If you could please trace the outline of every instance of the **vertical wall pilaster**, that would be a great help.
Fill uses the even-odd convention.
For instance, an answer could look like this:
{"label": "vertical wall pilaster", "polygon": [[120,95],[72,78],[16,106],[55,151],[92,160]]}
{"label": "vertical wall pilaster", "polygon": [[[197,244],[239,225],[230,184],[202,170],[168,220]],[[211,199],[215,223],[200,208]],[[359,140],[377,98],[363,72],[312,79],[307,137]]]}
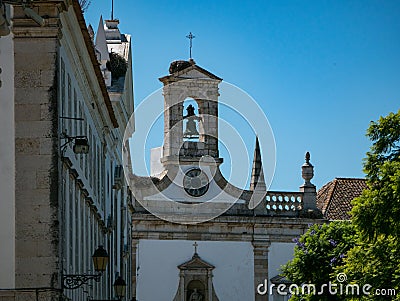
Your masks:
{"label": "vertical wall pilaster", "polygon": [[208,289],[207,294],[208,292],[208,299],[209,301],[213,301],[213,284],[212,280],[213,274],[212,276],[212,271],[208,271],[207,273],[207,277],[208,285],[207,284]]}
{"label": "vertical wall pilaster", "polygon": [[180,88],[177,84],[173,84],[164,86],[163,90],[164,100],[164,146],[163,157],[176,157],[177,159],[183,140],[183,130],[182,126],[183,114],[183,105],[182,92]]}
{"label": "vertical wall pilaster", "polygon": [[32,20],[27,18],[20,7],[16,7],[13,22],[14,46],[15,98],[14,96],[15,110],[14,114],[15,128],[16,210],[15,220],[16,228],[16,258],[15,287],[59,287],[60,260],[59,256],[60,238],[58,208],[58,136],[57,91],[57,62],[59,29],[57,22],[59,11],[56,3],[40,4],[36,1],[34,9],[42,15],[49,16],[48,22],[53,24],[40,27]]}
{"label": "vertical wall pilaster", "polygon": [[180,292],[180,300],[178,301],[185,301],[185,280],[183,271],[180,271],[180,283],[179,281],[180,288],[179,286]]}
{"label": "vertical wall pilaster", "polygon": [[131,256],[132,260],[131,259],[132,265],[131,270],[132,276],[131,274],[132,280],[132,286],[131,284],[132,290],[132,296],[134,299],[135,300],[136,296],[137,278],[137,249],[139,241],[137,240],[132,240],[132,248],[131,252],[132,252]]}
{"label": "vertical wall pilaster", "polygon": [[268,255],[270,243],[269,241],[252,241],[254,256],[254,283],[255,301],[266,301],[270,299],[268,293],[264,295],[257,294],[257,288],[260,284],[264,284],[266,279],[268,280]]}
{"label": "vertical wall pilaster", "polygon": [[0,223],[0,240],[1,244],[0,251],[0,288],[11,288],[15,287],[15,280],[14,276],[15,270],[15,176],[15,149],[14,145],[15,137],[14,114],[14,47],[12,34],[0,38],[0,124],[1,132],[0,155],[0,210],[1,214]]}

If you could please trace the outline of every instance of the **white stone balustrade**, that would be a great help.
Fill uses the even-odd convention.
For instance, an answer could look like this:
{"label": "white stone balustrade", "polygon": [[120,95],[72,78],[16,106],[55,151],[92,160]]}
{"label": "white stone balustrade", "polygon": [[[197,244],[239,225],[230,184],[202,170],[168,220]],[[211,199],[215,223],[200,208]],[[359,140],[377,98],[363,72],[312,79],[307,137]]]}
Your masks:
{"label": "white stone balustrade", "polygon": [[266,197],[266,209],[270,211],[299,211],[302,209],[303,197],[303,192],[286,192],[268,191]]}

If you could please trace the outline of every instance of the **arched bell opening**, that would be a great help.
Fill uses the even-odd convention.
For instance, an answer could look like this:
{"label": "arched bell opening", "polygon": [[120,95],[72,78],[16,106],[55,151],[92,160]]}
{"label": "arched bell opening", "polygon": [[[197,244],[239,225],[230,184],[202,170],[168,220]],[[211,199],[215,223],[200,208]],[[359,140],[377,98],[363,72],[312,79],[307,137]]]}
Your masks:
{"label": "arched bell opening", "polygon": [[188,98],[183,102],[183,124],[182,122],[183,130],[183,141],[198,142],[202,139],[200,139],[203,135],[203,131],[201,122],[201,118],[199,116],[200,112],[199,111],[199,106],[196,100]]}

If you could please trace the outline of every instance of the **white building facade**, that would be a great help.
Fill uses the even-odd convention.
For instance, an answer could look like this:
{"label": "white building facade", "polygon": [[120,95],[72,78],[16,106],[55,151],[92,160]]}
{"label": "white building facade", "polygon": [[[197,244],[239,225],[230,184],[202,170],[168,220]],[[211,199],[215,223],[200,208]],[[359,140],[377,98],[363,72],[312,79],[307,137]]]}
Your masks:
{"label": "white building facade", "polygon": [[[153,149],[151,155],[151,177],[138,176],[126,169],[135,196],[134,211],[132,216],[133,251],[137,273],[134,280],[135,296],[138,300],[213,301],[238,300],[249,301],[285,301],[289,296],[280,296],[268,291],[269,285],[281,274],[280,267],[292,258],[294,247],[293,238],[302,235],[311,223],[323,223],[322,215],[316,206],[316,187],[310,182],[313,177],[313,169],[308,152],[302,168],[304,183],[297,192],[277,191],[267,191],[259,143],[256,139],[250,185],[249,189],[237,188],[225,178],[220,169],[224,158],[220,158],[219,116],[220,78],[199,66],[191,59],[187,61],[175,61],[170,64],[169,74],[159,79],[163,84],[164,122],[164,143],[161,148]],[[243,164],[238,161],[231,164]]]}
{"label": "white building facade", "polygon": [[[120,276],[127,284],[124,298],[131,299],[131,257],[129,252],[131,232],[130,220],[131,194],[122,175],[121,144],[123,132],[128,118],[133,114],[133,92],[130,39],[123,39],[127,69],[120,79],[125,85],[111,93],[114,84],[107,86],[102,72],[93,39],[88,30],[78,1],[60,1],[51,2],[33,1],[31,9],[44,20],[41,26],[26,16],[22,7],[17,5],[11,8],[11,34],[0,38],[1,67],[7,72],[7,79],[2,72],[2,85],[0,89],[2,122],[4,123],[0,153],[2,166],[1,228],[0,236],[7,245],[0,247],[0,300],[14,300],[23,297],[29,300],[59,300],[60,296],[73,300],[103,300],[116,299],[112,284]],[[75,289],[69,289],[66,283],[67,275],[72,275],[74,279],[83,274],[97,275],[92,262],[92,255],[99,246],[103,246],[109,256],[108,266],[98,282],[90,280]]]}

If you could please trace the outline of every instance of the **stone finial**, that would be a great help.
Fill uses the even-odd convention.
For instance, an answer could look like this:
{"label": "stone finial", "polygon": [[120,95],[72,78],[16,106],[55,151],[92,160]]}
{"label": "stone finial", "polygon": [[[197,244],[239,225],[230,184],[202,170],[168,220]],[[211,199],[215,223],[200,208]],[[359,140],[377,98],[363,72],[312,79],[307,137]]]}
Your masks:
{"label": "stone finial", "polygon": [[316,197],[317,193],[316,190],[316,186],[311,183],[311,179],[313,178],[314,174],[314,168],[310,161],[310,154],[308,151],[305,156],[305,162],[302,166],[302,177],[305,181],[303,185],[300,187],[300,191],[303,192],[303,214],[314,216],[319,216],[318,209],[316,205]]}
{"label": "stone finial", "polygon": [[306,163],[309,164],[310,158],[310,153],[308,152],[306,152],[305,159]]}
{"label": "stone finial", "polygon": [[311,182],[310,182],[314,175],[314,168],[312,164],[310,162],[310,154],[308,151],[305,156],[305,162],[302,166],[302,176],[305,181],[305,185],[312,185]]}

